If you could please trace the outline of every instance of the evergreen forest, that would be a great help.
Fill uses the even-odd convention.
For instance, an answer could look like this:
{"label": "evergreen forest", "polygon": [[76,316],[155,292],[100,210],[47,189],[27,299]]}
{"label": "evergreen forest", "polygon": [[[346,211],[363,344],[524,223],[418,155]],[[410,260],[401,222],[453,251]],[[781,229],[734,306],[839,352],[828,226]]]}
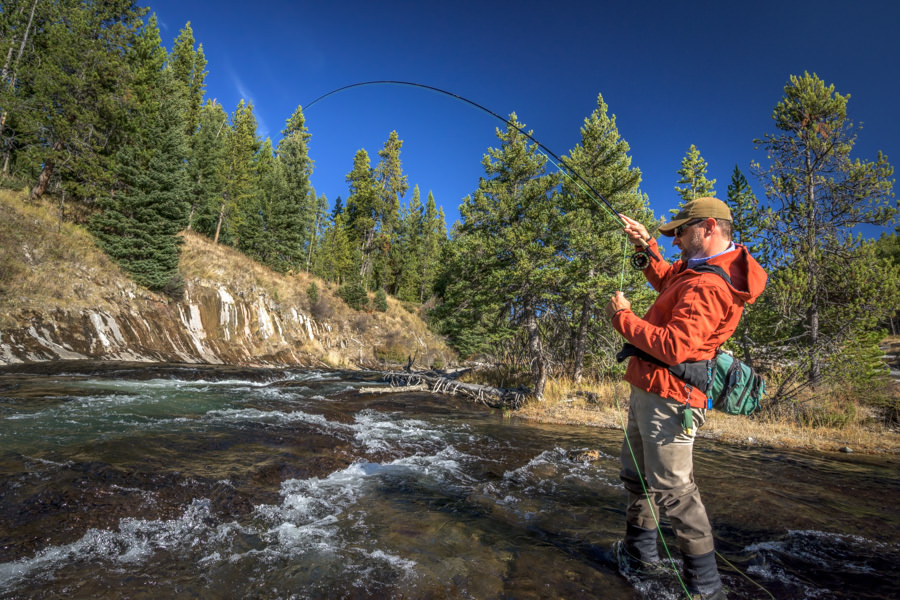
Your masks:
{"label": "evergreen forest", "polygon": [[[620,376],[624,367],[613,358],[622,343],[602,311],[612,292],[622,288],[640,315],[655,299],[640,270],[624,267],[621,225],[572,172],[576,173],[622,213],[642,221],[653,232],[665,219],[650,210],[648,197],[641,192],[641,173],[601,93],[581,128],[579,142],[564,155],[565,169],[551,164],[528,135],[527,125],[514,113],[480,159],[485,172],[459,207],[461,219],[449,228],[434,196],[408,184],[401,158],[403,142],[396,131],[385,132],[384,146],[347,157],[346,196],[329,200],[310,186],[313,164],[302,106],[286,116],[279,140],[259,139],[253,104],[225,107],[204,95],[208,61],[188,22],[171,43],[162,41],[155,16],[131,1],[3,0],[0,16],[0,176],[3,188],[26,189],[32,202],[59,205],[65,219],[86,225],[100,247],[142,285],[178,299],[184,286],[178,271],[180,234],[188,229],[237,250],[280,273],[311,272],[358,310],[379,310],[388,294],[426,315],[432,327],[448,338],[461,357],[505,364],[522,372],[539,398],[549,377],[601,379]],[[729,183],[707,179],[707,162],[690,140],[672,183],[682,201],[713,194],[729,203],[735,216],[735,241],[748,246],[770,275],[767,292],[747,310],[729,349],[770,375],[770,395],[786,403],[806,389],[841,381],[864,391],[887,376],[878,343],[897,331],[900,266],[893,170],[886,156],[859,157],[854,150],[858,128],[849,115],[849,98],[812,73],[789,75],[781,98],[772,97],[772,129],[755,140],[761,161],[734,169]],[[888,231],[875,240],[860,235],[862,225]],[[757,198],[746,177],[754,177],[764,194]]]}

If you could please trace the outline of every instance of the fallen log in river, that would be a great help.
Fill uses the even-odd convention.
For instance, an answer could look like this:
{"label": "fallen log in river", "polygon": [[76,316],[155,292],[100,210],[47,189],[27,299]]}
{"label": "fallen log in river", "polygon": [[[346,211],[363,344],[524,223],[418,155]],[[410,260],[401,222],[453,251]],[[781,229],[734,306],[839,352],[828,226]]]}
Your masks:
{"label": "fallen log in river", "polygon": [[407,391],[427,391],[451,395],[460,395],[494,408],[507,409],[519,409],[528,393],[523,389],[508,389],[478,384],[458,382],[453,376],[432,372],[388,372],[384,378],[391,387],[361,388],[359,393],[383,393]]}

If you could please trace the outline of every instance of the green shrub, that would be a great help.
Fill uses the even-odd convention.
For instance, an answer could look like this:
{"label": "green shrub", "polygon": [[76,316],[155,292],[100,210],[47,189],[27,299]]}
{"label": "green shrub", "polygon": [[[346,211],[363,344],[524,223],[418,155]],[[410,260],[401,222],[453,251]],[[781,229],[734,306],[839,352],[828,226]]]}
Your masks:
{"label": "green shrub", "polygon": [[374,353],[377,359],[387,363],[401,364],[406,362],[408,359],[408,355],[405,348],[395,345],[378,346],[374,349]]}
{"label": "green shrub", "polygon": [[310,284],[306,292],[311,306],[314,306],[318,301],[319,296],[317,284],[313,280]]}
{"label": "green shrub", "polygon": [[375,309],[380,312],[386,312],[388,309],[387,297],[385,291],[380,289],[375,293],[374,305]]}
{"label": "green shrub", "polygon": [[348,283],[343,285],[338,289],[337,294],[346,304],[355,310],[362,310],[368,307],[368,296],[362,284],[358,283]]}
{"label": "green shrub", "polygon": [[838,353],[830,357],[825,372],[829,378],[839,384],[849,384],[861,392],[874,387],[879,387],[890,378],[889,367],[883,359],[884,353],[880,347],[880,343],[888,333],[881,331],[869,331],[854,336],[845,341]]}

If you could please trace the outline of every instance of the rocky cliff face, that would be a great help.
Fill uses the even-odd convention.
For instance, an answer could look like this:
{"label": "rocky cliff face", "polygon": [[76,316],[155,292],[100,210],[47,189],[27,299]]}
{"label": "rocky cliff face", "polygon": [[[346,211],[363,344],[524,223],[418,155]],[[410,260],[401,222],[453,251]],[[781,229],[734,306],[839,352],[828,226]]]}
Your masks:
{"label": "rocky cliff face", "polygon": [[19,316],[21,326],[8,328],[0,332],[0,362],[7,363],[53,360],[92,359],[181,362],[222,364],[273,363],[308,364],[319,360],[314,350],[348,346],[332,335],[333,327],[326,323],[318,323],[292,306],[286,309],[278,306],[265,294],[246,299],[236,290],[190,282],[183,300],[178,303],[135,297],[115,311],[100,309],[56,309],[46,312],[30,311]]}
{"label": "rocky cliff face", "polygon": [[419,368],[451,365],[455,357],[441,339],[430,333],[419,318],[391,299],[387,313],[354,311],[333,295],[327,285],[319,281],[318,301],[311,300],[306,292],[313,279],[303,274],[284,278],[232,251],[194,235],[186,235],[180,270],[186,282],[184,297],[177,301],[136,286],[102,255],[83,231],[49,222],[27,205],[0,205],[0,244],[0,364],[41,361],[94,359],[132,361],[155,361],[246,365],[294,365],[335,367],[382,366],[387,362],[400,363],[414,357]]}

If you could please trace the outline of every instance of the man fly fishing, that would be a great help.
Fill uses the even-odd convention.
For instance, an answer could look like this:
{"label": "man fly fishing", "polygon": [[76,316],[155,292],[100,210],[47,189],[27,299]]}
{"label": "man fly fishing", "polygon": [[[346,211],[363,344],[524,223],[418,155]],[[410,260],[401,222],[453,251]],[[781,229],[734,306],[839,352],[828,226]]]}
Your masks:
{"label": "man fly fishing", "polygon": [[[691,598],[722,600],[727,597],[717,567],[712,530],[694,478],[692,452],[695,432],[705,421],[707,406],[705,386],[692,385],[671,372],[679,367],[706,363],[736,330],[744,305],[752,302],[762,293],[768,277],[763,269],[742,245],[732,242],[732,215],[726,203],[709,197],[687,202],[672,221],[660,227],[660,233],[674,237],[673,245],[681,249],[681,259],[671,264],[663,260],[650,260],[642,272],[659,295],[642,319],[631,311],[631,304],[620,290],[613,295],[605,309],[614,327],[628,342],[620,357],[632,356],[624,378],[631,384],[630,405],[621,458],[621,476],[628,493],[625,537],[617,551],[625,569],[648,570],[660,561],[657,546],[657,508],[669,518],[684,559],[684,585]],[[625,234],[636,245],[658,254],[657,244],[642,224],[621,214]]]}
{"label": "man fly fishing", "polygon": [[692,449],[695,429],[704,423],[707,404],[704,386],[691,385],[671,372],[674,367],[706,363],[735,330],[746,303],[753,302],[762,292],[768,276],[743,246],[731,243],[732,219],[729,207],[716,198],[700,198],[687,203],[673,221],[659,228],[662,234],[675,237],[675,245],[681,249],[681,259],[672,265],[660,259],[657,244],[643,225],[619,213],[590,183],[528,132],[474,101],[432,86],[412,82],[384,80],[354,83],[326,93],[307,105],[307,109],[330,95],[355,87],[379,84],[401,85],[427,89],[462,101],[510,125],[536,144],[567,175],[591,190],[590,199],[624,224],[624,231],[640,251],[631,262],[640,267],[660,296],[642,319],[635,315],[623,293],[617,291],[605,309],[614,326],[629,342],[620,356],[634,356],[624,378],[633,386],[622,458],[621,476],[629,493],[626,536],[622,548],[623,557],[638,567],[658,562],[656,505],[668,515],[684,556],[686,587],[693,598],[722,600],[726,596],[717,570],[712,531],[693,478]]}

